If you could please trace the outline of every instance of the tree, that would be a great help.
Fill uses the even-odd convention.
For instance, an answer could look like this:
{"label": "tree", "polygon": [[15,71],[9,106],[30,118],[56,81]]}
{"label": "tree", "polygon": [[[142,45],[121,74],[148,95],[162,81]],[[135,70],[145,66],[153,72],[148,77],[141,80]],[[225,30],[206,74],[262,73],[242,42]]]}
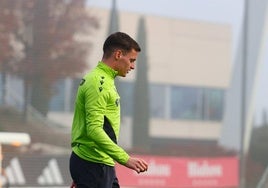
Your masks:
{"label": "tree", "polygon": [[134,103],[133,126],[133,141],[134,149],[142,149],[149,150],[149,134],[148,129],[149,131],[150,109],[149,91],[148,74],[147,76],[148,69],[147,54],[146,39],[146,35],[145,22],[142,16],[139,21],[138,32],[137,40],[141,47],[141,51],[139,55],[137,60],[137,64],[136,79],[134,87]]}
{"label": "tree", "polygon": [[115,32],[119,31],[119,21],[118,12],[116,6],[116,0],[113,0],[112,3],[112,7],[110,13],[110,18],[108,30],[108,35],[109,35]]}
{"label": "tree", "polygon": [[25,0],[23,1],[18,1],[19,19],[21,24],[19,32],[17,32],[17,38],[24,46],[25,57],[18,68],[18,74],[24,78],[25,86],[25,90],[30,92],[24,95],[30,95],[30,102],[32,106],[44,115],[47,115],[49,101],[52,94],[52,85],[61,78],[72,77],[84,71],[87,66],[86,59],[87,56],[90,51],[90,42],[83,40],[78,40],[81,35],[88,35],[92,34],[92,31],[98,27],[98,21],[94,16],[90,15],[87,9],[85,0],[45,0]]}
{"label": "tree", "polygon": [[[112,3],[112,7],[110,11],[110,17],[108,31],[108,35],[109,35],[120,30],[119,23],[119,19],[118,12],[116,4],[116,0],[113,0]],[[116,77],[115,83],[116,85],[117,90],[120,96],[123,92],[123,90],[122,81],[120,77]],[[124,99],[122,99],[120,100],[121,106],[124,106]]]}
{"label": "tree", "polygon": [[5,103],[6,89],[6,76],[7,72],[12,71],[13,69],[11,61],[13,57],[14,53],[14,49],[12,45],[11,44],[12,37],[12,33],[14,33],[17,28],[18,25],[16,17],[15,8],[15,0],[1,0],[0,3],[0,65],[2,85],[2,101],[4,105]]}

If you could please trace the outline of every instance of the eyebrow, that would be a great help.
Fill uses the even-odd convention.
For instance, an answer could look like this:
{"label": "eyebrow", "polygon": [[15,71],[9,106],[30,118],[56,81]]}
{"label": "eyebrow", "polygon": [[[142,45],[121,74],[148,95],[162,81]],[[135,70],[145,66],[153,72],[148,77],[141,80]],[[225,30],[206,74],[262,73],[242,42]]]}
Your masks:
{"label": "eyebrow", "polygon": [[137,59],[133,58],[128,59],[131,61],[129,62],[132,62],[137,61],[135,60]]}

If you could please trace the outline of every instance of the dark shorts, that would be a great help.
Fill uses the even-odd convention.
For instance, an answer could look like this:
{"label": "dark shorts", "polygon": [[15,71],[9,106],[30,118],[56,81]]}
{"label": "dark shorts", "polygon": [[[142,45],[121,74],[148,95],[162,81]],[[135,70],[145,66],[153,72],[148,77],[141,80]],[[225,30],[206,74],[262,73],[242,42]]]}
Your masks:
{"label": "dark shorts", "polygon": [[80,158],[73,151],[70,158],[70,165],[69,163],[70,173],[72,178],[77,188],[120,188],[117,177],[116,178],[115,168],[111,166],[105,165],[103,164],[90,162]]}

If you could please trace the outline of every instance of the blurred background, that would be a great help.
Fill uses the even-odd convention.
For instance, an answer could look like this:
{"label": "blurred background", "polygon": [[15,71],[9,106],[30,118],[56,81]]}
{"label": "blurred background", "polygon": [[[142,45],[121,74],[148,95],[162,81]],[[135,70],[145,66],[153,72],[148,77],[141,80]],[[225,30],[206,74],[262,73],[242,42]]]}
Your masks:
{"label": "blurred background", "polygon": [[120,165],[116,166],[119,180],[122,188],[155,188],[159,187],[172,188],[268,188],[268,182],[268,70],[267,41],[268,32],[267,0],[168,0],[134,0],[0,0],[0,162],[0,187],[69,187],[72,181],[69,174],[70,136],[76,91],[82,76],[96,66],[102,55],[102,45],[108,35],[117,31],[125,32],[138,41],[142,49],[137,61],[136,69],[125,78],[117,78],[116,83],[121,99],[122,117],[119,144],[131,154],[144,157],[150,163],[148,172],[138,175]]}

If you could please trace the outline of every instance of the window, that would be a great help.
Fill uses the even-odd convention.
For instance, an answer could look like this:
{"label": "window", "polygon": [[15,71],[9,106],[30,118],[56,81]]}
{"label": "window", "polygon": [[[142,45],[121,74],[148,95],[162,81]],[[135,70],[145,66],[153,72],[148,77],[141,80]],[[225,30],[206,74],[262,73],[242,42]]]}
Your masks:
{"label": "window", "polygon": [[52,111],[64,111],[64,104],[65,94],[64,92],[65,84],[64,80],[59,80],[53,87],[53,93],[54,91],[53,95],[54,94],[50,101],[49,108]]}
{"label": "window", "polygon": [[150,87],[150,111],[151,117],[158,118],[165,118],[167,110],[167,102],[166,102],[168,97],[167,96],[167,91],[166,93],[167,86],[163,85],[151,84]]}
{"label": "window", "polygon": [[115,83],[117,84],[116,85],[117,89],[120,96],[121,116],[132,116],[133,110],[133,97],[134,93],[133,92],[134,88],[134,84],[131,82],[125,82],[119,81]]}
{"label": "window", "polygon": [[77,91],[81,81],[81,78],[75,78],[77,79],[73,79],[73,81],[71,89],[71,93],[70,97],[71,97],[70,101],[71,99],[70,104],[70,110],[73,111],[74,111],[75,105],[75,101],[77,93]]}
{"label": "window", "polygon": [[204,116],[204,120],[214,120],[218,121],[222,120],[223,113],[224,99],[224,92],[223,90],[211,89],[205,89],[204,92],[204,112],[203,110]]}
{"label": "window", "polygon": [[[223,116],[224,102],[224,94],[225,94],[223,89],[192,87],[168,85],[154,83],[150,83],[149,90],[149,98],[148,105],[150,105],[150,114],[151,118],[169,119],[180,120],[186,119],[188,120],[211,121],[221,121]],[[121,112],[121,116],[128,116],[128,117],[133,115],[134,93],[134,82],[127,82],[116,80],[116,85],[120,96]],[[57,91],[56,95],[52,97],[50,105],[50,110],[55,111],[64,111],[65,101],[64,101],[66,93],[64,93],[65,83],[63,79],[55,84],[55,91]],[[71,103],[71,111],[75,107],[73,106],[76,95],[77,88],[81,79],[74,79],[72,85],[70,97]]]}
{"label": "window", "polygon": [[172,86],[171,89],[171,101],[170,99],[171,105],[171,118],[174,119],[201,119],[202,103],[202,90],[198,88],[184,87],[180,87]]}
{"label": "window", "polygon": [[[68,80],[64,79],[60,80],[54,84],[53,89],[54,94],[51,99],[50,102],[49,107],[50,111],[74,111],[74,106],[77,90],[78,89],[81,78],[74,78],[76,79]],[[71,82],[68,84],[69,80]]]}

